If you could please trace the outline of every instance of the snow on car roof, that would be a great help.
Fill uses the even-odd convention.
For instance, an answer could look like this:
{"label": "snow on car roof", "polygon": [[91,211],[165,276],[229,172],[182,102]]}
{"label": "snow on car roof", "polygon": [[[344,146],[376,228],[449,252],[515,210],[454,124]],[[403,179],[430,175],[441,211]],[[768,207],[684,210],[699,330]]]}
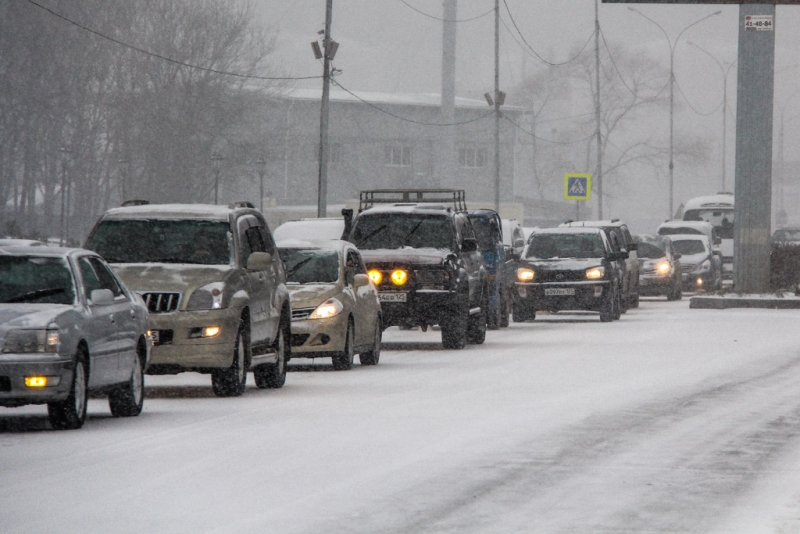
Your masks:
{"label": "snow on car roof", "polygon": [[577,233],[596,234],[602,233],[602,229],[594,226],[558,226],[560,227],[552,228],[538,229],[533,232],[535,234],[573,234]]}
{"label": "snow on car roof", "polygon": [[699,209],[728,208],[733,209],[734,205],[734,198],[733,194],[727,193],[719,193],[721,194],[698,197],[693,198],[687,201],[684,207],[684,211]]}
{"label": "snow on car roof", "polygon": [[452,211],[452,207],[446,206],[444,204],[432,203],[397,203],[393,204],[382,204],[372,206],[362,211],[359,215],[363,214],[384,213],[405,213],[409,214],[413,213],[428,212],[440,213],[448,211]]}
{"label": "snow on car roof", "polygon": [[337,240],[341,238],[344,231],[344,218],[318,218],[316,219],[304,219],[293,221],[287,221],[276,228],[273,232],[273,236],[276,241],[280,241],[290,239],[302,239],[315,240],[326,239]]}
{"label": "snow on car roof", "polygon": [[222,221],[226,221],[231,212],[235,209],[220,205],[198,204],[146,204],[143,205],[113,208],[108,210],[102,218],[107,219],[127,219],[134,218],[145,219],[150,218],[173,219],[200,218],[205,219],[216,219]]}

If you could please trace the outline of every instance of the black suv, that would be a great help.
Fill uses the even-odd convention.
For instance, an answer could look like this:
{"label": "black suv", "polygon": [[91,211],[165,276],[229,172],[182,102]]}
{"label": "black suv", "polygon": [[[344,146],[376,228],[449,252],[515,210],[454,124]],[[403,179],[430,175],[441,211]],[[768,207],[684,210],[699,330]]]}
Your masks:
{"label": "black suv", "polygon": [[581,310],[598,311],[602,322],[608,322],[619,318],[621,294],[620,263],[629,257],[627,252],[614,250],[605,232],[599,228],[560,228],[538,230],[530,236],[518,265],[513,317],[515,323],[534,319],[537,311]]}
{"label": "black suv", "polygon": [[472,225],[467,216],[463,190],[426,189],[422,190],[373,190],[361,192],[359,212],[352,221],[348,239],[360,249],[370,277],[378,289],[383,313],[383,327],[396,326],[409,328],[419,326],[425,329],[431,325],[440,325],[442,333],[442,343],[445,348],[461,349],[468,343],[479,344],[485,340],[488,298],[488,279]]}

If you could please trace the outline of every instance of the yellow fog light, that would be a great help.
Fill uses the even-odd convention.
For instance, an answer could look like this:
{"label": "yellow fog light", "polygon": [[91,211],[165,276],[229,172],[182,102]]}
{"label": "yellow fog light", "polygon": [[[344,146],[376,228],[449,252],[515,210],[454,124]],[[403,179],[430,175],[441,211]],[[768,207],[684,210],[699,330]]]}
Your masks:
{"label": "yellow fog light", "polygon": [[517,271],[517,279],[521,282],[531,282],[535,277],[535,273],[532,269],[524,268],[518,268]]}
{"label": "yellow fog light", "polygon": [[381,283],[383,279],[383,275],[381,271],[375,269],[368,271],[368,275],[370,279],[376,286],[381,284],[379,283]]}
{"label": "yellow fog light", "polygon": [[208,326],[203,328],[202,333],[202,337],[213,337],[217,336],[220,332],[221,331],[221,327],[217,326]]}
{"label": "yellow fog light", "polygon": [[597,267],[588,269],[585,274],[586,278],[591,280],[595,280],[603,278],[604,274],[604,267],[600,266],[602,267]]}
{"label": "yellow fog light", "polygon": [[391,279],[393,283],[398,286],[402,286],[407,282],[408,278],[408,273],[404,270],[396,269],[391,274]]}
{"label": "yellow fog light", "polygon": [[657,272],[662,275],[664,275],[668,274],[671,268],[669,262],[665,261],[660,263],[659,263],[657,267]]}
{"label": "yellow fog light", "polygon": [[699,286],[703,286],[703,282],[702,278],[697,278],[696,281],[696,285]]}
{"label": "yellow fog light", "polygon": [[29,376],[25,378],[25,385],[30,388],[45,388],[48,384],[48,377],[44,376]]}

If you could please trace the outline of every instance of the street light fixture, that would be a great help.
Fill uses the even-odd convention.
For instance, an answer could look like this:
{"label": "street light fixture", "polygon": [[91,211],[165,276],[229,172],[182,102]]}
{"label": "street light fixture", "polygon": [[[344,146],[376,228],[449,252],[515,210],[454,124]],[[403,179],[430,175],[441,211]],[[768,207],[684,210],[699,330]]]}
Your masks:
{"label": "street light fixture", "polygon": [[727,128],[726,124],[727,110],[727,78],[731,68],[737,64],[737,61],[727,63],[727,67],[723,67],[723,62],[721,62],[709,52],[695,43],[689,41],[689,44],[703,52],[711,58],[719,67],[723,77],[723,91],[722,114],[722,145],[721,149],[722,155],[722,168],[721,187],[720,191],[726,191],[726,156],[727,152],[726,148]]}
{"label": "street light fixture", "polygon": [[259,176],[260,180],[260,210],[263,214],[264,208],[264,178],[266,167],[266,162],[263,157],[259,157],[255,162],[258,167]]}
{"label": "street light fixture", "polygon": [[218,153],[214,153],[211,157],[213,167],[215,176],[214,197],[214,205],[218,204],[219,180],[220,173],[221,167],[221,162],[226,158]]}
{"label": "street light fixture", "polygon": [[628,9],[647,19],[659,28],[667,40],[670,48],[670,110],[669,145],[669,218],[673,218],[674,194],[674,83],[675,79],[674,72],[674,53],[678,42],[683,33],[692,27],[713,16],[721,14],[721,10],[709,14],[685,27],[677,36],[673,42],[663,27],[654,20],[637,9],[629,6]]}

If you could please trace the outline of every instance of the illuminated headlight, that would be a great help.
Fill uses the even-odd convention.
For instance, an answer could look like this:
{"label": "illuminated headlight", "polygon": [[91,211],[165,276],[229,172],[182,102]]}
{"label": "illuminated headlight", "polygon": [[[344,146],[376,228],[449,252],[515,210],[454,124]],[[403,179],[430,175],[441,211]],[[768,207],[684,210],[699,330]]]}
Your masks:
{"label": "illuminated headlight", "polygon": [[696,280],[696,285],[699,287],[703,286],[703,279],[699,277]]}
{"label": "illuminated headlight", "polygon": [[707,259],[702,262],[702,263],[698,265],[696,271],[702,272],[706,272],[711,270],[711,261]]}
{"label": "illuminated headlight", "polygon": [[371,281],[377,286],[381,283],[383,279],[383,275],[382,272],[376,269],[373,269],[368,271],[368,275]]}
{"label": "illuminated headlight", "polygon": [[601,266],[588,269],[585,274],[586,278],[590,280],[596,280],[600,279],[604,277],[605,271],[604,267]]}
{"label": "illuminated headlight", "polygon": [[189,337],[193,339],[200,338],[210,338],[219,335],[221,331],[221,327],[217,325],[210,325],[212,326],[198,327],[192,328],[190,331]]}
{"label": "illuminated headlight", "polygon": [[526,268],[517,268],[517,277],[518,281],[523,282],[532,282],[535,277],[535,273],[532,269]]}
{"label": "illuminated headlight", "polygon": [[408,280],[408,272],[401,269],[397,269],[391,272],[390,278],[393,284],[397,286],[401,286],[405,284]]}
{"label": "illuminated headlight", "polygon": [[201,287],[195,290],[192,294],[187,305],[186,309],[190,311],[201,310],[219,309],[223,308],[223,304],[224,282],[214,282]]}
{"label": "illuminated headlight", "polygon": [[343,311],[343,305],[337,298],[331,298],[318,306],[310,315],[308,319],[324,319],[334,317]]}
{"label": "illuminated headlight", "polygon": [[25,383],[26,387],[36,389],[57,386],[60,382],[60,376],[25,376]]}
{"label": "illuminated headlight", "polygon": [[58,330],[48,329],[41,329],[39,330],[12,330],[7,333],[3,351],[7,353],[57,353],[60,345],[59,333]]}
{"label": "illuminated headlight", "polygon": [[670,273],[671,267],[670,263],[667,261],[663,261],[658,264],[656,268],[656,272],[660,275],[666,275]]}

